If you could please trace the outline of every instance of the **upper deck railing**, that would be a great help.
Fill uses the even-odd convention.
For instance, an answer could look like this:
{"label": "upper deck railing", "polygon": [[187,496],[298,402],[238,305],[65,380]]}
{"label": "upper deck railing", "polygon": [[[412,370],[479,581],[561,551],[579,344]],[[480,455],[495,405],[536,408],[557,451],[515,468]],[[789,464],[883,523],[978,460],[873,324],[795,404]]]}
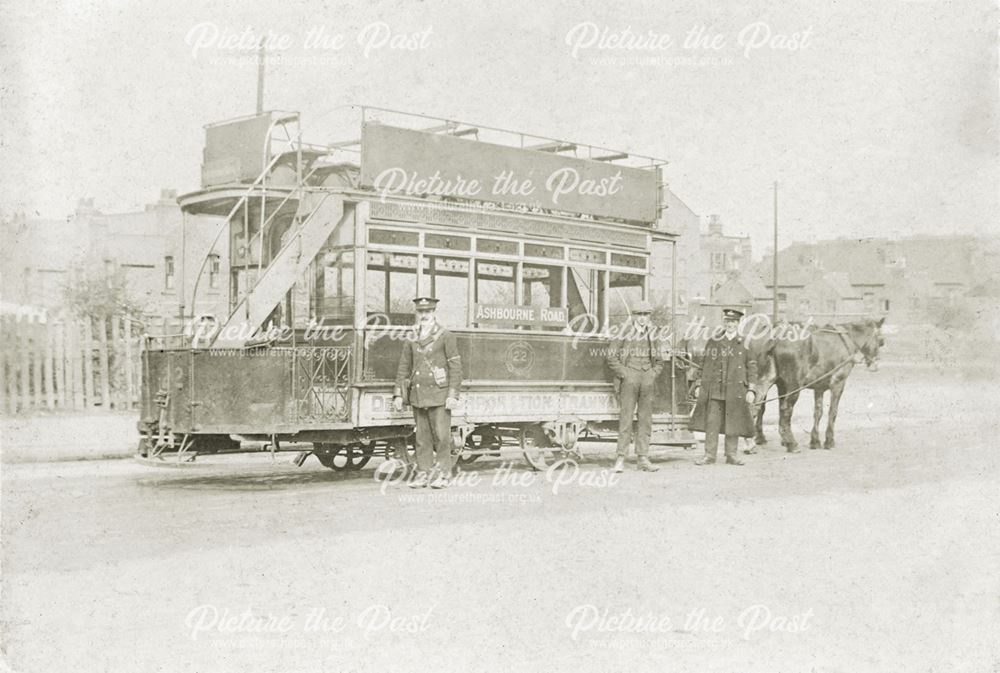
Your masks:
{"label": "upper deck railing", "polygon": [[376,122],[407,129],[457,137],[516,148],[566,156],[617,165],[653,169],[668,165],[668,160],[617,148],[612,148],[565,139],[529,133],[444,117],[408,112],[375,106],[349,104],[335,107],[319,117],[313,128],[322,127],[324,118],[335,117],[331,125],[342,135],[326,142],[304,141],[300,132],[296,138],[288,134],[288,124],[299,124],[300,112],[285,110],[271,110],[258,115],[246,115],[204,125],[206,131],[266,117],[270,124],[260,139],[261,167],[269,164],[272,134],[280,129],[286,136],[280,140],[294,146],[294,151],[305,151],[323,155],[328,162],[336,155],[345,154],[359,161],[362,141],[360,131],[367,122]]}
{"label": "upper deck railing", "polygon": [[[561,154],[578,158],[640,168],[655,168],[667,165],[667,160],[620,149],[611,148],[564,139],[540,135],[465,121],[380,107],[360,105],[347,107],[357,109],[360,113],[360,127],[369,121],[426,132],[461,137],[472,140],[555,154]],[[329,147],[339,149],[360,148],[361,137],[349,140],[340,140],[329,143]]]}

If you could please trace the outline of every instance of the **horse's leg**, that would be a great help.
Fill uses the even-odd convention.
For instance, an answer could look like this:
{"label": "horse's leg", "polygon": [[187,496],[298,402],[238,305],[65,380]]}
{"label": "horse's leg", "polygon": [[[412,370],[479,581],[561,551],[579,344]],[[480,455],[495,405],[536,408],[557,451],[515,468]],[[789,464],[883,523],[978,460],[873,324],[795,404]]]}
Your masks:
{"label": "horse's leg", "polygon": [[788,452],[798,452],[798,446],[791,427],[791,422],[795,404],[800,393],[796,392],[786,397],[781,399],[779,406],[779,430],[782,440],[782,445],[785,446]]}
{"label": "horse's leg", "polygon": [[[765,410],[765,403],[763,402],[758,405],[755,422],[755,444],[759,446],[761,445],[765,445],[767,442],[762,430],[763,418]],[[767,390],[760,393],[762,400],[766,399]]]}
{"label": "horse's leg", "polygon": [[824,390],[813,390],[814,398],[814,424],[811,431],[810,438],[810,449],[819,449],[821,445],[819,434],[819,428],[821,423],[823,412]]}
{"label": "horse's leg", "polygon": [[834,433],[834,428],[839,406],[839,402],[847,380],[845,379],[831,386],[831,396],[827,427],[825,437],[824,449],[833,449],[835,446]]}
{"label": "horse's leg", "polygon": [[776,384],[778,395],[777,400],[779,407],[779,416],[778,429],[780,441],[783,447],[787,446],[786,441],[786,435],[784,423],[783,421],[785,412],[786,398],[784,397],[785,387],[779,379]]}

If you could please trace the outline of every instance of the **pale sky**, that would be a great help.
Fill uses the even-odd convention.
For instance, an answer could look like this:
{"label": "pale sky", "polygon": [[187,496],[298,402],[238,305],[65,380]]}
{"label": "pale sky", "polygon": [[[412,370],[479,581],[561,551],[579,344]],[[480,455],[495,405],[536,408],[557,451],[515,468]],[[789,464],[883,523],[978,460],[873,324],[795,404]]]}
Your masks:
{"label": "pale sky", "polygon": [[[198,187],[204,124],[254,112],[256,68],[225,61],[244,52],[220,48],[218,40],[194,52],[194,39],[250,31],[286,36],[285,61],[268,68],[265,107],[301,110],[307,135],[314,140],[338,139],[329,110],[345,103],[363,103],[418,112],[665,157],[670,187],[699,214],[719,213],[729,233],[749,233],[758,257],[770,240],[773,180],[780,181],[781,244],[819,238],[998,232],[997,13],[990,1],[901,0],[780,3],[748,2],[500,2],[231,2],[227,8],[207,8],[200,2],[17,2],[6,8],[2,26],[2,211],[59,218],[71,213],[79,197],[91,196],[106,213],[136,209],[158,197],[161,186],[190,192]],[[607,48],[566,43],[592,29],[617,36],[626,31],[673,41],[662,50]],[[366,54],[357,38],[384,28],[420,47],[411,51],[374,47]],[[344,39],[340,50],[308,49],[304,42],[319,32]],[[719,48],[684,47],[689,31],[700,28]],[[745,48],[756,25],[756,37],[798,49]]]}

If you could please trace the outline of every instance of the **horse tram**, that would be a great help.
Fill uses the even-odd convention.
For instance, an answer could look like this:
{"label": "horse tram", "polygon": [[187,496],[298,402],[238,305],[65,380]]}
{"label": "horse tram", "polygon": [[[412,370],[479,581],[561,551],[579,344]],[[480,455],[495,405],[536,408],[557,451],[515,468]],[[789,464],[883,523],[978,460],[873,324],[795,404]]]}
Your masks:
{"label": "horse tram", "polygon": [[[421,294],[439,298],[438,320],[456,335],[464,369],[460,406],[453,411],[453,436],[459,464],[515,451],[539,471],[562,457],[581,457],[586,441],[614,439],[619,411],[605,359],[613,327],[627,321],[629,305],[656,290],[671,296],[676,270],[676,236],[663,228],[663,160],[565,141],[377,108],[349,106],[350,124],[339,129],[347,140],[322,145],[303,141],[298,113],[269,112],[207,126],[200,190],[178,197],[185,219],[216,226],[215,243],[192,261],[200,270],[185,303],[193,308],[206,288],[206,267],[220,264],[228,273],[228,306],[219,314],[189,315],[183,334],[147,336],[144,348],[139,458],[159,464],[186,464],[199,455],[257,451],[294,451],[299,465],[311,454],[332,470],[359,470],[373,457],[407,457],[412,449],[412,411],[393,411],[392,392],[400,351],[413,325],[412,298]],[[676,334],[660,343],[669,361],[657,382],[653,445],[691,445],[686,373],[674,349]],[[657,322],[677,322],[669,313]]]}

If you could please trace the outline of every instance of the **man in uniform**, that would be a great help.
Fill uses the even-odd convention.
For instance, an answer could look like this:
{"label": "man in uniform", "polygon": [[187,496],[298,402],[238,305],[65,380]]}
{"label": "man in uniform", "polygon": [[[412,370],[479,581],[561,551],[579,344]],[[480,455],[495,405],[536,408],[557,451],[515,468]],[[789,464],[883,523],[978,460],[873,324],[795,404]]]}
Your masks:
{"label": "man in uniform", "polygon": [[739,437],[754,437],[754,426],[748,406],[756,399],[757,364],[740,337],[738,327],[744,312],[731,308],[723,311],[725,334],[711,338],[706,344],[699,395],[691,420],[691,430],[705,432],[705,455],[696,462],[697,466],[716,463],[719,432],[725,435],[724,447],[726,464],[743,465],[737,453]]}
{"label": "man in uniform", "polygon": [[653,337],[650,323],[652,308],[647,301],[639,301],[631,309],[632,318],[620,337],[612,343],[608,358],[608,364],[614,374],[616,386],[619,394],[620,412],[617,454],[614,470],[621,473],[624,469],[625,458],[633,433],[633,416],[638,415],[638,428],[634,440],[637,458],[637,470],[653,472],[658,470],[648,458],[652,421],[652,405],[655,382],[664,365],[658,343]]}
{"label": "man in uniform", "polygon": [[[443,488],[448,485],[453,465],[451,425],[451,410],[457,405],[462,378],[462,367],[455,336],[437,323],[435,312],[438,298],[419,297],[414,300],[417,323],[414,336],[404,342],[394,390],[393,405],[396,411],[402,411],[405,399],[412,407],[416,429],[417,474],[409,486],[416,488],[430,485],[434,488]],[[435,479],[431,479],[432,472],[436,472]]]}

